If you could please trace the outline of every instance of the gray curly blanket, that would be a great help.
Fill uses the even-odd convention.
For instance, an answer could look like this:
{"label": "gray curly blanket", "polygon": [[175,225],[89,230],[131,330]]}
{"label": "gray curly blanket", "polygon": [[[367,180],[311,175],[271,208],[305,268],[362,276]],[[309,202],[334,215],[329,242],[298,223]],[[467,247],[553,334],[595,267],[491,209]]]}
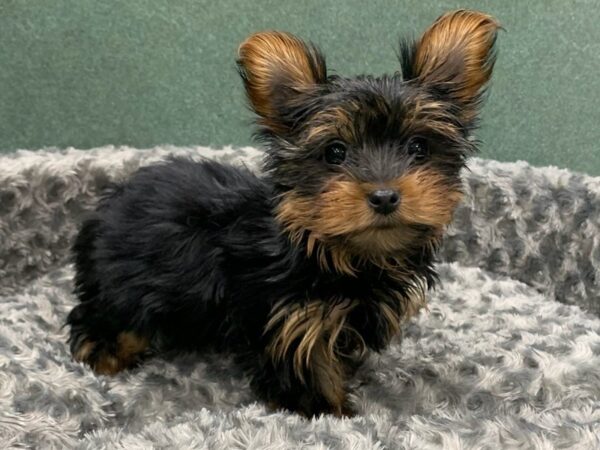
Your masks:
{"label": "gray curly blanket", "polygon": [[261,153],[251,148],[218,150],[162,147],[143,151],[127,148],[30,152],[23,151],[0,157],[0,448],[263,448],[369,449],[424,448],[600,448],[600,196],[600,179],[553,168],[535,169],[524,163],[510,164],[474,159],[465,175],[467,197],[447,235],[440,264],[441,286],[430,295],[429,307],[405,327],[402,345],[397,340],[384,354],[371,356],[356,378],[354,400],[360,415],[347,420],[325,416],[310,421],[286,412],[271,413],[254,398],[243,375],[223,355],[170,355],[154,358],[141,367],[111,378],[96,375],[70,359],[62,325],[75,300],[71,292],[72,271],[68,249],[82,214],[91,209],[100,191],[110,181],[124,178],[138,167],[175,153],[255,165]]}

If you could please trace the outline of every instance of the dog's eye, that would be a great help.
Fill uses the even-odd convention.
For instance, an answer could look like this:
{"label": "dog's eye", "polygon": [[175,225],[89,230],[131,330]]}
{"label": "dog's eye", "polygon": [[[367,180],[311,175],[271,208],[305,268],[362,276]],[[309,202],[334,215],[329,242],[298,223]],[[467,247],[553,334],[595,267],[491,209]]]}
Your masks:
{"label": "dog's eye", "polygon": [[408,153],[414,156],[415,159],[419,161],[425,159],[429,154],[428,142],[425,138],[419,137],[414,137],[409,141],[408,146]]}
{"label": "dog's eye", "polygon": [[336,165],[343,163],[346,157],[346,149],[344,145],[340,143],[333,143],[326,147],[324,154],[325,159],[327,163],[331,164]]}

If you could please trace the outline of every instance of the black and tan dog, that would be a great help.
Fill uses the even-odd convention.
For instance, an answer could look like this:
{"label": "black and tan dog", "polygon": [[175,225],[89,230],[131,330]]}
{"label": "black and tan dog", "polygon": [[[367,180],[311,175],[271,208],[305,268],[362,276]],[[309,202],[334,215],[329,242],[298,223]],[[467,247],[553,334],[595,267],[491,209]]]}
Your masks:
{"label": "black and tan dog", "polygon": [[83,223],[75,244],[77,305],[69,315],[71,349],[76,360],[87,362],[97,373],[114,373],[133,365],[157,340],[177,349],[199,349],[209,345],[233,354],[251,377],[257,395],[272,405],[311,415],[322,413],[349,414],[346,381],[368,350],[381,351],[399,331],[401,323],[423,307],[425,291],[436,281],[432,263],[435,251],[461,197],[460,170],[476,148],[470,134],[476,127],[479,107],[494,64],[494,44],[499,24],[490,16],[477,12],[460,10],[443,15],[416,41],[401,44],[399,71],[391,76],[346,78],[327,75],[324,58],[315,47],[283,32],[265,32],[252,35],[240,46],[238,63],[252,109],[258,114],[259,136],[266,145],[264,175],[260,178],[244,168],[177,158],[143,169],[105,194],[94,214]]}

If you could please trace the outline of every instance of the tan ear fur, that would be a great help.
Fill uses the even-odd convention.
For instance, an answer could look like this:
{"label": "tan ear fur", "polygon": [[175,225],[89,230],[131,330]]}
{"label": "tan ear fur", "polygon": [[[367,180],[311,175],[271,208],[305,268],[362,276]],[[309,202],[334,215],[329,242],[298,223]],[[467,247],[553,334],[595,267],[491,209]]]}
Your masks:
{"label": "tan ear fur", "polygon": [[305,43],[291,34],[277,31],[266,31],[252,35],[241,44],[238,51],[238,65],[245,84],[247,95],[252,107],[257,114],[262,117],[261,123],[278,131],[285,127],[281,122],[281,112],[293,99],[294,94],[326,81],[326,73],[324,59],[314,47]]}
{"label": "tan ear fur", "polygon": [[491,16],[477,11],[457,10],[446,14],[437,19],[432,26],[427,29],[418,42],[413,66],[414,72],[421,83],[434,86],[447,93],[455,100],[467,105],[478,100],[480,94],[490,78],[495,61],[495,53],[494,48],[497,32],[500,27],[499,23]]}

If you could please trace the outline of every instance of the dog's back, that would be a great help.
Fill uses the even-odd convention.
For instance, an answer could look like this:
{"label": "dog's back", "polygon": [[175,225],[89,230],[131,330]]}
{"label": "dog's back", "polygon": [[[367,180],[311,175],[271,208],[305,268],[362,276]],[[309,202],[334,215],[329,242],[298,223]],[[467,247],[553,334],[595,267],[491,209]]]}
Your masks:
{"label": "dog's back", "polygon": [[[266,184],[248,170],[210,161],[195,162],[188,159],[174,158],[164,163],[143,168],[123,184],[112,187],[100,202],[96,211],[83,223],[74,245],[76,293],[81,302],[69,315],[68,322],[72,329],[71,346],[75,358],[88,362],[99,372],[114,372],[132,363],[133,354],[145,349],[157,331],[178,341],[178,348],[187,343],[196,349],[200,341],[214,339],[219,331],[227,283],[226,253],[236,242],[226,242],[236,231],[230,232],[247,215],[270,216],[270,193]],[[247,238],[237,235],[239,241]],[[211,321],[204,320],[210,314]]]}

